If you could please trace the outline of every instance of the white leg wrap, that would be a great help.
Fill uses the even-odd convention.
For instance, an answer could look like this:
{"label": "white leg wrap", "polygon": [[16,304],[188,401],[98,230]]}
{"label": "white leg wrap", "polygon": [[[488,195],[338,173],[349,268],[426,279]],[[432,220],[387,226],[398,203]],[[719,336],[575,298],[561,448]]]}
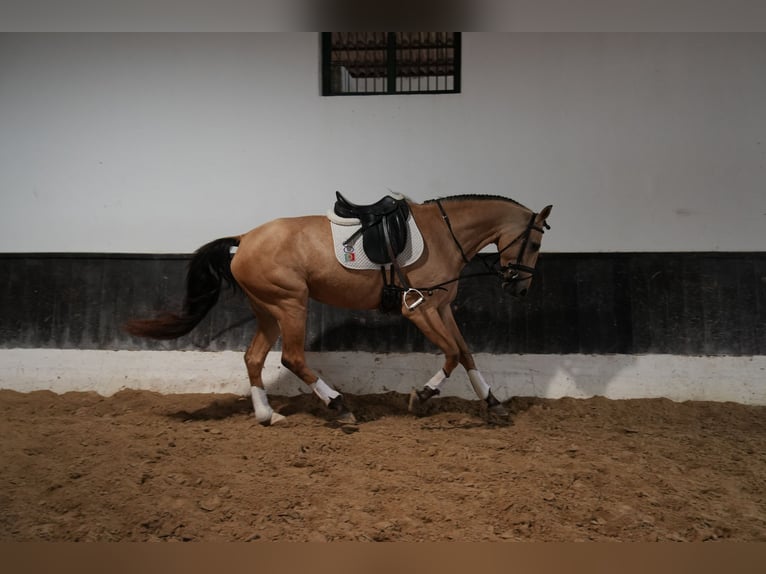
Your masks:
{"label": "white leg wrap", "polygon": [[473,388],[478,397],[483,400],[487,399],[489,394],[490,388],[479,371],[475,369],[468,370],[468,377]]}
{"label": "white leg wrap", "polygon": [[329,404],[331,400],[341,395],[339,393],[330,387],[320,378],[315,382],[309,385],[312,389],[315,394],[323,401],[325,405]]}
{"label": "white leg wrap", "polygon": [[439,390],[440,385],[445,381],[447,377],[443,369],[440,369],[425,385],[425,386],[435,390]]}
{"label": "white leg wrap", "polygon": [[285,417],[273,411],[268,402],[266,391],[260,387],[252,386],[251,389],[251,395],[255,413],[255,417],[258,422],[262,424],[273,424],[284,419]]}

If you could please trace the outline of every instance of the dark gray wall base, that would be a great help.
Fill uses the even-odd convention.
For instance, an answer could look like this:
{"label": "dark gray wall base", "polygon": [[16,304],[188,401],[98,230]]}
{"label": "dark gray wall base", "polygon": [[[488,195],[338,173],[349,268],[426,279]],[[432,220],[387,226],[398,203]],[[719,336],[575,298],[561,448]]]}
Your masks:
{"label": "dark gray wall base", "polygon": [[[539,273],[526,300],[515,300],[504,294],[494,278],[464,279],[455,305],[455,316],[473,352],[504,353],[596,353],[707,355],[766,355],[766,252],[751,253],[672,253],[542,254],[538,265]],[[89,254],[0,254],[0,348],[27,348],[245,350],[256,326],[244,297],[238,292],[226,293],[207,319],[190,335],[174,342],[157,342],[133,338],[120,329],[128,318],[149,316],[160,310],[177,309],[183,295],[185,269],[189,256]],[[407,320],[374,312],[347,311],[311,303],[306,348],[313,351],[339,351],[402,352],[435,350]],[[465,273],[482,270],[481,262],[473,262]]]}

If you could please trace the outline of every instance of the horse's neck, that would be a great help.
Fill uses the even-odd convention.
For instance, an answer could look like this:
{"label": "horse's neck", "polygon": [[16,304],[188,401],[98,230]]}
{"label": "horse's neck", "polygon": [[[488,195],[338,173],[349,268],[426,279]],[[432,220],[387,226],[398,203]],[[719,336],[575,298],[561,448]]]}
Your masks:
{"label": "horse's neck", "polygon": [[[509,202],[490,200],[467,200],[445,206],[455,234],[467,256],[469,260],[486,246],[497,241],[503,232],[508,230],[516,221],[521,222],[524,218],[524,208]],[[520,229],[524,224],[518,223]]]}

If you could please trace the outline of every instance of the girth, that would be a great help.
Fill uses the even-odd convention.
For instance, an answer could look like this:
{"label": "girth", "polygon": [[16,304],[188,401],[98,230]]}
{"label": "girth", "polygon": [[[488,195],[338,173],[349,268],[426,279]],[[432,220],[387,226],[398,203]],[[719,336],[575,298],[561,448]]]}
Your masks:
{"label": "girth", "polygon": [[406,200],[387,195],[372,205],[355,205],[344,198],[340,193],[336,191],[336,202],[334,206],[334,213],[340,217],[358,219],[361,223],[361,228],[343,243],[350,244],[354,242],[360,233],[363,237],[363,248],[367,256],[372,262],[383,265],[389,263],[405,249],[408,238],[408,228],[407,223],[410,213]]}

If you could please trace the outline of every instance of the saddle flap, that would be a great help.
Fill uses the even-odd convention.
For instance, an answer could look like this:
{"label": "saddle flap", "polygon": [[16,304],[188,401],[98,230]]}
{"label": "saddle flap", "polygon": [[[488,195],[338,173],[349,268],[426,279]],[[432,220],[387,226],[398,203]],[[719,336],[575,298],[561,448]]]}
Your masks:
{"label": "saddle flap", "polygon": [[[408,228],[407,221],[409,217],[409,209],[404,203],[401,208],[396,211],[384,216],[377,222],[363,232],[363,249],[371,261],[381,264],[392,263],[391,252],[395,258],[405,249],[408,237]],[[390,252],[386,242],[386,230],[391,248]]]}

